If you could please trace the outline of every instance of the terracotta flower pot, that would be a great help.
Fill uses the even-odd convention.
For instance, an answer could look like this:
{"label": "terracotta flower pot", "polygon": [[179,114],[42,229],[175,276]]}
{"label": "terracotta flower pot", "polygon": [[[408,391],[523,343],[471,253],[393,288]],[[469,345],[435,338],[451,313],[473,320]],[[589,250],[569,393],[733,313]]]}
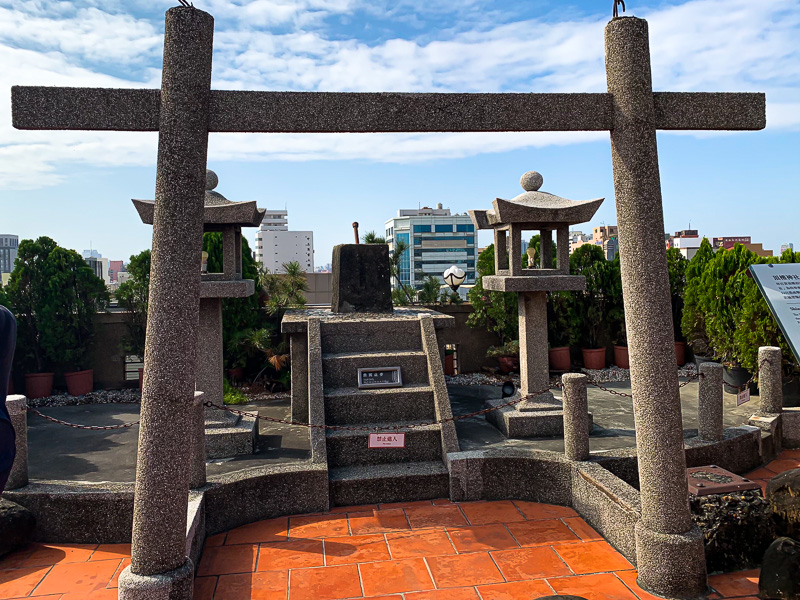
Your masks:
{"label": "terracotta flower pot", "polygon": [[582,351],[584,367],[591,370],[599,370],[605,368],[605,362],[606,352],[605,348],[593,349],[584,349]]}
{"label": "terracotta flower pot", "polygon": [[677,363],[678,366],[683,366],[686,362],[685,356],[686,352],[686,342],[681,342],[675,341],[675,351]]}
{"label": "terracotta flower pot", "polygon": [[93,369],[64,373],[69,395],[74,396],[83,396],[93,391]]}
{"label": "terracotta flower pot", "polygon": [[53,381],[54,373],[43,373],[25,374],[26,389],[26,396],[30,399],[36,399],[50,396],[52,392]]}
{"label": "terracotta flower pot", "polygon": [[513,356],[498,356],[497,359],[499,364],[500,370],[504,373],[509,373],[515,370],[519,369],[519,357]]}
{"label": "terracotta flower pot", "polygon": [[614,364],[618,367],[622,369],[630,369],[628,347],[624,346],[614,345]]}
{"label": "terracotta flower pot", "polygon": [[549,357],[550,369],[553,371],[569,371],[571,366],[570,353],[569,347],[558,347],[549,349]]}
{"label": "terracotta flower pot", "polygon": [[444,371],[445,375],[451,375],[451,376],[455,374],[454,361],[454,357],[451,353],[450,355],[445,355],[444,360]]}
{"label": "terracotta flower pot", "polygon": [[232,381],[241,381],[244,377],[244,370],[241,366],[236,368],[228,369],[227,371],[229,379]]}

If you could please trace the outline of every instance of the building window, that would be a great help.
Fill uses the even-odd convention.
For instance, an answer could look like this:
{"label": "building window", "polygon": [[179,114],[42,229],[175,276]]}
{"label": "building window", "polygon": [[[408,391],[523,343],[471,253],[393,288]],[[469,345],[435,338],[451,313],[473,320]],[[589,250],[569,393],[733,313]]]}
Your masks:
{"label": "building window", "polygon": [[415,234],[416,233],[429,233],[432,231],[430,225],[415,225],[413,229]]}
{"label": "building window", "polygon": [[472,224],[458,224],[457,227],[457,231],[460,232],[474,232],[474,225]]}
{"label": "building window", "polygon": [[451,233],[453,232],[453,228],[452,224],[446,224],[441,225],[435,225],[435,232],[439,233],[440,232],[447,232]]}

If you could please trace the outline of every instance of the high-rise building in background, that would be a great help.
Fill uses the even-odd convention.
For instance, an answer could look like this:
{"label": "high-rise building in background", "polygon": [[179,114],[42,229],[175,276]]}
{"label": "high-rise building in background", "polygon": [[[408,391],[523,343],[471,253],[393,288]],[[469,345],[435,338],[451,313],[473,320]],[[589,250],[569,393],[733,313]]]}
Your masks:
{"label": "high-rise building in background", "polygon": [[104,281],[105,285],[111,285],[111,280],[109,270],[109,259],[101,256],[93,256],[85,257],[87,251],[84,251],[84,258],[87,263],[93,270],[96,276]]}
{"label": "high-rise building in background", "polygon": [[437,276],[443,283],[442,273],[453,264],[458,266],[466,272],[465,286],[474,285],[476,278],[476,236],[473,223],[467,213],[452,215],[450,209],[444,209],[441,203],[435,208],[424,207],[419,209],[398,210],[397,216],[385,222],[386,240],[393,253],[397,242],[402,241],[408,245],[408,251],[401,257],[399,277],[402,283],[417,288],[421,287],[425,275]]}
{"label": "high-rise building in background", "polygon": [[667,249],[676,247],[685,258],[691,260],[697,252],[703,240],[699,235],[698,230],[683,230],[676,232],[674,236],[668,236],[666,243]]}
{"label": "high-rise building in background", "polygon": [[288,222],[288,212],[284,210],[271,210],[267,209],[261,225],[256,234],[255,259],[271,272],[284,272],[283,265],[290,262],[298,262],[304,272],[311,274],[314,270],[314,260],[313,231],[289,231]]}
{"label": "high-rise building in background", "polygon": [[18,236],[13,234],[0,234],[0,274],[10,274],[14,268],[14,263],[18,253],[19,240]]}
{"label": "high-rise building in background", "polygon": [[112,283],[118,283],[118,276],[120,272],[123,272],[124,268],[122,260],[109,260],[109,278]]}
{"label": "high-rise building in background", "polygon": [[793,244],[791,243],[785,243],[787,244],[782,244],[780,248],[780,252],[782,255],[785,251],[789,250],[794,251],[793,248]]}

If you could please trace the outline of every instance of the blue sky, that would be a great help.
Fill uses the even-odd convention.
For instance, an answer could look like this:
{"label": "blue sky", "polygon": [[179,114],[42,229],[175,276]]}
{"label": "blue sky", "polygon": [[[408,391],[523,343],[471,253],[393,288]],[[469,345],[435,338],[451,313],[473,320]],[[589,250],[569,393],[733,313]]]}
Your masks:
{"label": "blue sky", "polygon": [[[611,0],[577,0],[569,3],[539,0],[194,0],[197,7],[212,13],[216,20],[213,87],[219,89],[352,91],[533,92],[605,92],[602,31],[611,13]],[[126,258],[150,245],[151,228],[140,223],[129,198],[153,198],[157,134],[145,133],[16,131],[10,127],[10,85],[159,87],[164,11],[175,3],[152,0],[0,0],[0,107],[0,233],[16,233],[23,238],[49,235],[65,246],[82,250],[91,246],[112,259]],[[257,200],[261,207],[288,208],[291,229],[315,231],[316,265],[329,263],[332,245],[352,241],[351,221],[378,232],[397,209],[442,203],[456,212],[489,207],[493,198],[519,194],[518,176],[531,168],[544,174],[543,190],[573,199],[608,198],[590,225],[616,223],[608,133],[502,133],[498,134],[320,135],[211,134],[208,165],[221,177],[218,190],[232,200]],[[659,147],[666,230],[673,232],[691,225],[705,235],[749,235],[774,251],[784,242],[800,243],[800,0],[709,0],[663,1],[629,0],[627,13],[649,19],[654,89],[674,91],[766,91],[768,129],[758,132],[659,133]]]}

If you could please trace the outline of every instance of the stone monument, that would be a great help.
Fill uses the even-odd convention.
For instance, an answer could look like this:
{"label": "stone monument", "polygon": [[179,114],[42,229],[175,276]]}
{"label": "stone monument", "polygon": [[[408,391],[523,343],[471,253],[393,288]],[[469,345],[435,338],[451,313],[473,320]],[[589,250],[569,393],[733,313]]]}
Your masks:
{"label": "stone monument", "polygon": [[[203,215],[203,232],[221,232],[223,241],[223,271],[219,273],[202,272],[200,290],[200,324],[198,344],[197,379],[197,389],[205,393],[203,399],[222,405],[223,398],[222,298],[248,297],[254,293],[254,280],[242,279],[242,227],[257,227],[263,219],[266,210],[257,208],[255,201],[233,202],[214,190],[218,184],[218,175],[207,169]],[[205,448],[208,459],[254,453],[258,430],[256,417],[242,416],[213,408],[206,408],[205,431]],[[149,200],[132,200],[143,222],[150,225],[153,221],[154,202]]]}
{"label": "stone monument", "polygon": [[[549,390],[549,375],[546,294],[553,291],[581,291],[585,289],[585,277],[569,275],[569,226],[591,219],[604,200],[571,201],[539,190],[544,180],[538,172],[531,171],[522,175],[520,182],[525,192],[511,200],[495,198],[492,210],[474,210],[468,211],[477,229],[493,229],[495,249],[495,275],[482,278],[484,289],[505,292],[518,292],[521,386],[516,397],[532,396],[517,404],[487,413],[487,418],[509,437],[563,436],[563,410],[561,402]],[[522,231],[540,231],[540,264],[526,269],[522,269]],[[556,267],[552,268],[552,232],[556,231]],[[509,400],[488,400],[487,405],[494,406]],[[589,428],[593,425],[590,415]]]}

